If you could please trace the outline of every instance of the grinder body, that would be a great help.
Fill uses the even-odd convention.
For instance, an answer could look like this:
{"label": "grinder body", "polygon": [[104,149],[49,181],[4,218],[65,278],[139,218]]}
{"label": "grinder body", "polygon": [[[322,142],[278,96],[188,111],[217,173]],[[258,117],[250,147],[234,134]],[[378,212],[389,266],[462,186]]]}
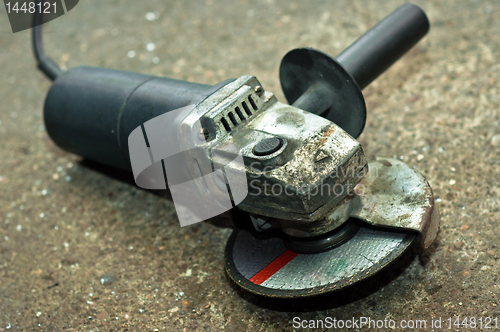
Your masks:
{"label": "grinder body", "polygon": [[45,102],[44,119],[47,131],[53,141],[63,149],[100,163],[126,170],[131,170],[127,138],[133,130],[147,121],[159,115],[188,105],[197,104],[232,79],[213,86],[129,72],[93,67],[75,67],[57,77],[50,88]]}

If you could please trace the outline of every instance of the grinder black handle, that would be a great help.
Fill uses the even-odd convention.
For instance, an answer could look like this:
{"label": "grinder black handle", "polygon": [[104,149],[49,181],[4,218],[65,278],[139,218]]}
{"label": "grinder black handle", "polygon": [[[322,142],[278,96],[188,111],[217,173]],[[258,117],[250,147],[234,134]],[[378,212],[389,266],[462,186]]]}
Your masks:
{"label": "grinder black handle", "polygon": [[411,4],[404,4],[373,27],[359,38],[339,55],[336,58],[356,81],[360,89],[363,89],[373,81],[419,41],[429,31],[429,22],[424,12],[418,6]]}
{"label": "grinder black handle", "polygon": [[280,68],[280,79],[283,91],[289,103],[296,107],[324,117],[335,123],[356,139],[362,133],[366,120],[366,106],[361,91],[396,61],[422,38],[429,31],[429,22],[424,12],[417,6],[410,4],[405,4],[398,8],[363,35],[336,58],[330,56],[318,50],[307,48],[296,49],[291,51],[283,58]]}
{"label": "grinder black handle", "polygon": [[230,81],[225,81],[213,86],[123,71],[93,67],[76,67],[56,76],[46,98],[44,110],[44,121],[48,134],[56,144],[65,150],[97,162],[127,170],[131,170],[128,146],[128,136],[136,128],[152,118],[170,111],[199,102]]}

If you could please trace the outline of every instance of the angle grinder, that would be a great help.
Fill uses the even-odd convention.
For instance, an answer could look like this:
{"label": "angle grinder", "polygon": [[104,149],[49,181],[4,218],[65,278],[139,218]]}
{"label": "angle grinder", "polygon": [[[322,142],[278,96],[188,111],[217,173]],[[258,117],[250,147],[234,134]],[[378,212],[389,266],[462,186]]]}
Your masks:
{"label": "angle grinder", "polygon": [[[384,158],[367,161],[360,143],[356,139],[363,131],[366,120],[366,105],[361,91],[420,40],[428,31],[429,23],[424,12],[415,5],[405,4],[381,21],[335,58],[311,47],[291,50],[282,60],[279,73],[282,88],[289,104],[282,103],[253,76],[246,75],[211,86],[134,73],[94,67],[75,67],[64,72],[43,53],[39,15],[35,15],[33,34],[34,53],[40,70],[53,81],[45,102],[44,117],[47,132],[55,143],[65,150],[106,165],[132,171],[137,182],[140,174],[135,171],[130,145],[131,137],[138,137],[147,159],[144,169],[150,167],[164,182],[156,189],[172,188],[172,178],[165,172],[167,161],[155,152],[170,144],[171,133],[176,130],[194,133],[191,149],[184,158],[185,172],[195,174],[218,171],[233,206],[246,216],[229,238],[225,253],[225,268],[231,279],[242,288],[259,295],[282,298],[300,298],[336,291],[372,276],[400,256],[416,240],[423,249],[428,248],[435,238],[439,227],[439,214],[430,185],[420,173],[399,160]],[[157,136],[150,135],[151,121],[188,106],[182,117],[164,127],[156,125]],[[230,174],[239,171],[245,173],[245,195],[237,195]],[[235,146],[243,160],[242,164],[227,162]],[[207,204],[217,205],[216,199],[208,195]]]}

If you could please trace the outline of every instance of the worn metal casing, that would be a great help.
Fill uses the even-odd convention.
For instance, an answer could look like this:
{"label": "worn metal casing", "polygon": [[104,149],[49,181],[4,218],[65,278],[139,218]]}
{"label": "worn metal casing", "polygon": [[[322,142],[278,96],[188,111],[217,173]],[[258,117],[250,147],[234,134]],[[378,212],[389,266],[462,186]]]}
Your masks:
{"label": "worn metal casing", "polygon": [[[328,211],[350,193],[367,172],[367,164],[360,143],[335,124],[325,118],[279,102],[273,94],[262,89],[258,80],[251,76],[244,76],[226,85],[197,105],[196,109],[184,119],[180,127],[180,132],[191,132],[200,121],[206,137],[198,146],[203,146],[212,160],[214,169],[221,168],[231,162],[224,157],[232,155],[229,146],[235,145],[239,148],[245,162],[249,194],[238,206],[242,210],[262,216],[300,222],[314,227],[314,223],[324,223],[324,217]],[[265,156],[258,156],[253,153],[253,148],[260,140],[278,136],[283,142],[281,148],[273,153]],[[322,225],[321,232],[328,231],[328,225]],[[187,167],[197,167],[198,162],[192,162]]]}

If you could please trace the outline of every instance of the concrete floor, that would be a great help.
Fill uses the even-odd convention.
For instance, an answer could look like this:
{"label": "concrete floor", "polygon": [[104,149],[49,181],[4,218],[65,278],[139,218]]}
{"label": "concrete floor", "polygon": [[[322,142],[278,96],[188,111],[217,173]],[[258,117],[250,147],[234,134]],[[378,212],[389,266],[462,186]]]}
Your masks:
{"label": "concrete floor", "polygon": [[[392,320],[427,319],[474,316],[500,318],[498,224],[500,217],[500,63],[500,4],[496,1],[433,0],[415,2],[427,12],[432,25],[430,34],[392,68],[364,91],[368,109],[368,123],[360,139],[368,157],[395,156],[418,168],[432,184],[441,211],[442,225],[437,241],[425,255],[408,254],[391,269],[367,283],[339,294],[311,301],[287,302],[262,300],[241,291],[226,278],[223,265],[224,245],[232,230],[229,216],[183,228],[179,226],[171,200],[135,187],[129,175],[95,165],[59,149],[49,139],[43,125],[42,106],[50,84],[34,67],[29,32],[11,33],[4,7],[0,9],[0,201],[0,330],[27,331],[102,331],[119,330],[140,331],[244,331],[293,331],[293,318],[310,319],[366,317]],[[45,50],[62,66],[94,65],[212,84],[231,77],[252,73],[284,102],[278,79],[279,62],[284,54],[295,47],[311,46],[336,55],[376,22],[400,5],[403,1],[286,1],[282,0],[234,1],[154,1],[85,0],[69,13],[45,26]],[[155,43],[154,51],[147,51],[147,43]]]}

